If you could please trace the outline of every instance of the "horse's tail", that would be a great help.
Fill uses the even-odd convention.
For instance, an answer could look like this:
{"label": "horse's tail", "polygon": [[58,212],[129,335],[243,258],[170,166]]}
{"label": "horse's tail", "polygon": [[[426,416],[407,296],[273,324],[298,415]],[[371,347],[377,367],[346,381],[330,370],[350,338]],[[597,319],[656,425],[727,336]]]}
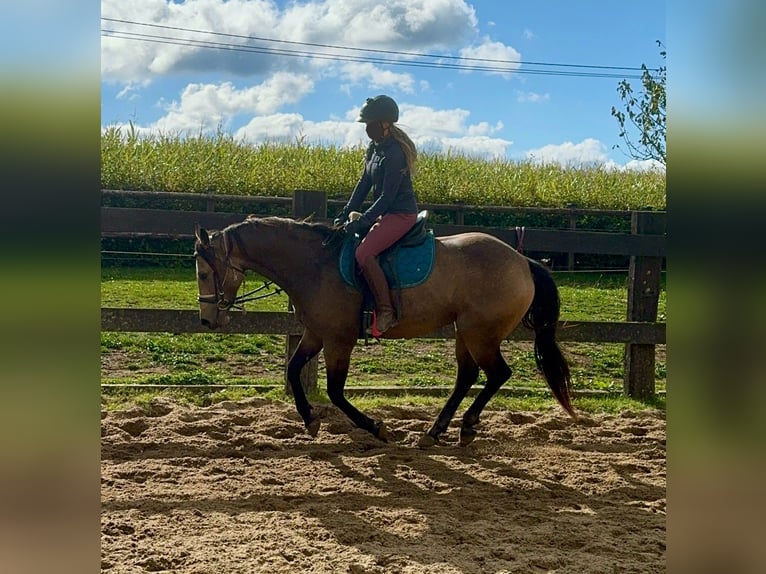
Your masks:
{"label": "horse's tail", "polygon": [[536,261],[528,259],[530,270],[532,274],[535,288],[534,297],[529,309],[523,319],[523,325],[535,331],[534,351],[537,367],[543,374],[549,386],[555,397],[561,405],[572,417],[578,418],[571,405],[570,396],[571,377],[568,364],[561,351],[556,341],[556,331],[559,318],[560,308],[559,292],[550,272],[543,265]]}

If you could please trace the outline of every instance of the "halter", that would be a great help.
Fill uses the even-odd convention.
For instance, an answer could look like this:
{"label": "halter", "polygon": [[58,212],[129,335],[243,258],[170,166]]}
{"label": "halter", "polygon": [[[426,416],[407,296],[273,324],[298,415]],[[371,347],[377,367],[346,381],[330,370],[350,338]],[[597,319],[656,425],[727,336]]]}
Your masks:
{"label": "halter", "polygon": [[[226,311],[233,309],[244,311],[243,303],[261,299],[281,293],[281,287],[265,294],[255,296],[255,294],[265,289],[269,289],[274,282],[266,281],[259,287],[240,296],[236,296],[232,301],[226,300],[223,287],[231,271],[235,272],[245,276],[245,270],[235,266],[231,263],[228,246],[228,238],[226,231],[222,233],[227,255],[223,261],[226,267],[223,280],[220,279],[215,248],[211,245],[200,250],[195,250],[194,256],[201,256],[212,270],[215,288],[215,293],[210,295],[198,295],[197,299],[199,303],[215,304],[219,310]],[[242,251],[246,253],[239,236],[231,232],[234,239]]]}

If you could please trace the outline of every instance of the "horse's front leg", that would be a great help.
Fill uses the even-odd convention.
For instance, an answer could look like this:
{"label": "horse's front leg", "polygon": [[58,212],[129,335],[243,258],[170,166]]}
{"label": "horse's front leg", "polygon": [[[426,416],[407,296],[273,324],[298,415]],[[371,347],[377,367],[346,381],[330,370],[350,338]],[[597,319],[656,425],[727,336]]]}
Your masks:
{"label": "horse's front leg", "polygon": [[300,374],[305,365],[318,354],[322,347],[322,342],[320,337],[305,329],[298,346],[289,361],[287,369],[287,378],[293,394],[297,411],[302,418],[308,432],[312,437],[316,436],[320,427],[320,419],[312,415],[312,408],[307,398],[300,379]]}
{"label": "horse's front leg", "polygon": [[362,413],[347,400],[344,394],[344,390],[350,363],[350,358],[354,345],[327,344],[324,349],[325,364],[327,375],[327,389],[328,395],[333,404],[339,408],[350,420],[360,428],[366,430],[378,438],[387,442],[389,436],[384,423],[380,421],[374,421]]}

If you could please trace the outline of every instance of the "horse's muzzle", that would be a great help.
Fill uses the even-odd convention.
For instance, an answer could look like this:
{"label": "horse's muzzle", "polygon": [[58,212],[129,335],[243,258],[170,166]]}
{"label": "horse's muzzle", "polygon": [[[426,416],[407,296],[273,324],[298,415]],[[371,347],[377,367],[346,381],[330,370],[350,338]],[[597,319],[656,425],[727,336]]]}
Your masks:
{"label": "horse's muzzle", "polygon": [[219,311],[214,319],[211,319],[207,317],[201,317],[200,321],[202,325],[207,327],[212,330],[214,330],[218,328],[226,325],[230,322],[231,318],[227,312],[223,311]]}

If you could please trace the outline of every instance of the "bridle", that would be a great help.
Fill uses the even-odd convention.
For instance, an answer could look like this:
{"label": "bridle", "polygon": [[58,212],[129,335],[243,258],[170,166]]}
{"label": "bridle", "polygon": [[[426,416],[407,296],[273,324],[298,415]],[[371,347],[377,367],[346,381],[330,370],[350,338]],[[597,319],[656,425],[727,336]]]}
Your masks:
{"label": "bridle", "polygon": [[[226,249],[227,255],[223,260],[226,268],[221,280],[215,249],[211,242],[207,247],[199,247],[195,249],[194,256],[202,258],[212,270],[214,279],[215,293],[208,295],[198,295],[197,299],[199,303],[215,304],[220,311],[227,311],[231,309],[244,310],[243,306],[245,302],[253,301],[281,293],[281,288],[276,288],[272,291],[261,295],[254,295],[260,291],[270,288],[273,282],[267,280],[259,287],[235,298],[230,301],[226,299],[223,288],[231,272],[238,273],[244,278],[245,270],[232,264],[228,253],[230,249]],[[231,233],[242,251],[246,253],[239,237]],[[228,235],[222,231],[223,242],[228,245]]]}

